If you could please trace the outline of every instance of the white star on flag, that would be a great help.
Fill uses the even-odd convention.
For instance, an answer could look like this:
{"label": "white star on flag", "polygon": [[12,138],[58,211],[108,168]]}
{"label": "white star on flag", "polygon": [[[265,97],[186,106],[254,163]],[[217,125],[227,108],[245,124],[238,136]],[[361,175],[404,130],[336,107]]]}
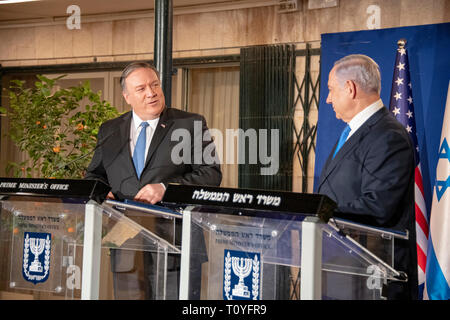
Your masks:
{"label": "white star on flag", "polygon": [[397,92],[396,93],[394,96],[395,99],[397,100],[401,99],[401,93]]}
{"label": "white star on flag", "polygon": [[397,66],[397,68],[400,70],[398,71],[403,70],[405,69],[405,64],[403,63],[399,63]]}
{"label": "white star on flag", "polygon": [[406,54],[406,50],[404,48],[400,48],[399,50],[398,48],[398,52],[402,55]]}
{"label": "white star on flag", "polygon": [[412,118],[413,116],[413,112],[412,114],[411,110],[407,110],[409,111],[405,114],[409,117],[407,118]]}
{"label": "white star on flag", "polygon": [[403,84],[403,78],[398,77],[396,81],[394,81],[398,84],[396,85],[399,86]]}
{"label": "white star on flag", "polygon": [[396,107],[393,107],[395,108],[391,111],[395,114],[393,115],[396,115],[400,114],[400,108]]}
{"label": "white star on flag", "polygon": [[410,105],[411,103],[412,105],[413,100],[411,96],[410,95],[408,99],[407,99]]}
{"label": "white star on flag", "polygon": [[408,125],[407,124],[406,129],[408,132],[409,133],[413,132],[412,131],[412,127]]}

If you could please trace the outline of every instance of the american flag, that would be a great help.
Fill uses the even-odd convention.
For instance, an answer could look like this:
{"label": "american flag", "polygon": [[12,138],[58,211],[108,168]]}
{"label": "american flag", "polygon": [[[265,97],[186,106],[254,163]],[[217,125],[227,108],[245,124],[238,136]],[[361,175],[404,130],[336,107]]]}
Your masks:
{"label": "american flag", "polygon": [[406,41],[400,39],[397,51],[391,92],[390,105],[389,109],[395,116],[399,122],[403,124],[410,136],[415,147],[415,209],[416,231],[417,244],[418,266],[418,275],[419,285],[422,289],[425,281],[425,276],[427,256],[427,247],[429,231],[429,225],[425,202],[418,142],[416,131],[416,125],[412,92],[412,86],[410,80],[409,62],[407,50],[404,46]]}

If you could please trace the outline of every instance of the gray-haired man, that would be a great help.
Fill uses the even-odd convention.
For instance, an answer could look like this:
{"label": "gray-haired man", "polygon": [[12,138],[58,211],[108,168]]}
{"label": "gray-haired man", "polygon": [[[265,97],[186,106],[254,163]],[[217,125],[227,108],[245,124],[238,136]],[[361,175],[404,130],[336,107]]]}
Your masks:
{"label": "gray-haired man", "polygon": [[414,153],[412,142],[406,130],[389,112],[380,99],[381,78],[378,66],[370,57],[363,55],[349,55],[337,61],[329,74],[327,103],[331,104],[338,118],[347,123],[346,129],[328,158],[322,170],[317,192],[326,195],[337,202],[338,207],[335,216],[342,217],[369,225],[409,231],[409,240],[395,240],[395,251],[394,268],[407,273],[409,281],[405,283],[394,283],[389,286],[386,294],[389,299],[417,299],[417,262],[414,209]]}

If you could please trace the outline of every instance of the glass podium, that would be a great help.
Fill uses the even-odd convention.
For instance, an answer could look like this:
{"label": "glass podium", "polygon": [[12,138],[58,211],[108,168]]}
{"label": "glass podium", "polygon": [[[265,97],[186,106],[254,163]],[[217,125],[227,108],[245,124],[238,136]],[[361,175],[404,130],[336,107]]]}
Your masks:
{"label": "glass podium", "polygon": [[233,300],[318,299],[383,299],[383,290],[389,282],[408,281],[406,275],[393,268],[395,240],[408,238],[409,233],[371,227],[331,217],[336,204],[324,195],[169,184],[160,207],[129,201],[124,202],[105,200],[109,187],[95,180],[17,179],[0,177],[0,299],[176,299]]}
{"label": "glass podium", "polygon": [[[406,275],[393,268],[393,245],[395,240],[408,238],[406,233],[374,228],[330,217],[335,205],[327,196],[255,190],[170,185],[163,200],[167,206],[183,204],[183,227],[180,299],[259,300],[290,299],[383,299],[383,287],[390,281],[407,281]],[[194,295],[192,286],[200,286],[200,294]],[[199,234],[204,238],[204,245],[198,246]],[[198,256],[205,257],[199,269]]]}
{"label": "glass podium", "polygon": [[[139,247],[138,251],[127,247],[111,250],[115,288],[115,299],[177,300],[179,296],[179,274],[181,254],[181,214],[165,207],[126,200],[123,202],[111,200],[106,200],[101,206],[120,212],[135,223],[141,228],[152,234],[157,240],[159,247],[147,248]],[[138,296],[134,295],[129,285],[139,283],[143,292]]]}
{"label": "glass podium", "polygon": [[0,262],[0,299],[178,299],[178,292],[171,293],[167,281],[170,268],[168,264],[171,255],[180,256],[181,250],[175,232],[175,222],[181,218],[178,214],[167,209],[112,201],[103,201],[110,188],[98,181],[82,180],[26,179],[0,178],[1,209],[0,216],[0,250],[2,258]]}

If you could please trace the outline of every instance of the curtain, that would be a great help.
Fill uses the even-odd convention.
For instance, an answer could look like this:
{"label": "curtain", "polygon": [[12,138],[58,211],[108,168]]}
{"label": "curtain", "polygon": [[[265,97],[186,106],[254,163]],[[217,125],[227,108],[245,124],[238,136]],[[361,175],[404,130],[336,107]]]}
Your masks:
{"label": "curtain", "polygon": [[214,139],[221,163],[221,168],[223,177],[221,187],[238,187],[238,147],[237,140],[233,136],[239,125],[239,67],[220,67],[216,68],[194,68],[189,70],[189,86],[188,111],[204,115],[211,133]]}

